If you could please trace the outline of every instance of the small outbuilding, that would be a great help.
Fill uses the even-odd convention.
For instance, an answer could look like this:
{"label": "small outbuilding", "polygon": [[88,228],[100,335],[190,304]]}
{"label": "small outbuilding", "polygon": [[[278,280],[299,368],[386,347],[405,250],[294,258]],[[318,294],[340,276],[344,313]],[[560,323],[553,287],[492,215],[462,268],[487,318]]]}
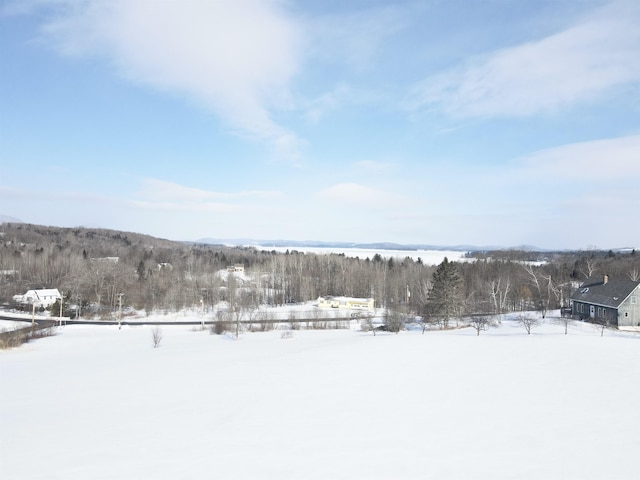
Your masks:
{"label": "small outbuilding", "polygon": [[614,278],[610,279],[607,274],[602,277],[591,278],[584,282],[573,294],[570,299],[572,315],[584,319],[590,319],[594,321],[603,321],[619,328],[640,328],[640,282],[622,278],[620,279]]}

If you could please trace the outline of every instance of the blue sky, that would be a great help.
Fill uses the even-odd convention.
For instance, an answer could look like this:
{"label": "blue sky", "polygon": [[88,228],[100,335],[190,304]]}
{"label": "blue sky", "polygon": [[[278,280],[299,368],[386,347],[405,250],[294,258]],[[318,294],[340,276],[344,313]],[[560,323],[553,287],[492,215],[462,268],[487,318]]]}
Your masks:
{"label": "blue sky", "polygon": [[0,213],[38,224],[113,228],[180,240],[196,240],[204,237],[517,246],[527,244],[547,248],[640,248],[640,3],[635,0],[507,0],[357,1],[181,0],[4,0],[0,6]]}

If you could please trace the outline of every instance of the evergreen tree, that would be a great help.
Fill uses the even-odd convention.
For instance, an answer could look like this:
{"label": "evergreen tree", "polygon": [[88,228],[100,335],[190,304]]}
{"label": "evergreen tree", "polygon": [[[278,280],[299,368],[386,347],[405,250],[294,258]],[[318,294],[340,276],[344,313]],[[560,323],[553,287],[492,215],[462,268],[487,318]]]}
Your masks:
{"label": "evergreen tree", "polygon": [[136,269],[136,273],[138,276],[139,283],[146,279],[147,273],[146,266],[144,260],[141,260],[138,265]]}
{"label": "evergreen tree", "polygon": [[427,314],[434,322],[441,322],[444,328],[448,328],[449,320],[458,316],[461,299],[461,280],[458,274],[455,264],[448,261],[446,256],[433,274],[432,286],[429,292],[427,303]]}
{"label": "evergreen tree", "polygon": [[[55,303],[51,305],[50,309],[50,313],[51,317],[59,317],[60,315],[60,307],[61,303],[59,298]],[[64,298],[62,304],[62,312],[63,316],[68,316],[68,305],[67,300],[68,299]]]}

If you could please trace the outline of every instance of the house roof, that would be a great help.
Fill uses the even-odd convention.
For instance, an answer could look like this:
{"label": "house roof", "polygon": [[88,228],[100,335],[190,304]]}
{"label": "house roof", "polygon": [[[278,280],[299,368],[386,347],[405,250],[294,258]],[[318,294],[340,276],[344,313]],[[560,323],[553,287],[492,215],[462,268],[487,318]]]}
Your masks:
{"label": "house roof", "polygon": [[32,290],[28,290],[27,295],[32,292],[39,298],[41,298],[47,296],[55,296],[59,297],[60,295],[59,290],[57,289],[36,289]]}
{"label": "house roof", "polygon": [[614,308],[618,308],[633,291],[640,285],[640,281],[636,281],[612,278],[605,281],[602,276],[597,278],[589,278],[572,294],[571,300]]}

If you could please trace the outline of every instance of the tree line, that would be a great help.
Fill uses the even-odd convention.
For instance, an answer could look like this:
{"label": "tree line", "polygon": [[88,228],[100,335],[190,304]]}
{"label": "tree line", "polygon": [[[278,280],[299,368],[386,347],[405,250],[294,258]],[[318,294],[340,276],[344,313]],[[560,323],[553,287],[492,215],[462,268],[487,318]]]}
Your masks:
{"label": "tree line", "polygon": [[[634,279],[640,278],[640,258],[634,250],[622,253],[597,251],[561,252],[498,251],[470,253],[464,261],[450,263],[447,258],[438,266],[424,264],[421,260],[387,258],[377,254],[369,258],[354,258],[339,254],[304,253],[293,250],[281,253],[253,248],[176,242],[139,234],[102,229],[52,227],[13,223],[0,225],[0,303],[12,305],[12,296],[36,288],[57,288],[64,293],[65,304],[76,306],[82,316],[110,317],[121,306],[148,311],[179,311],[186,308],[200,308],[209,312],[222,301],[244,306],[277,305],[307,302],[328,295],[374,298],[376,306],[387,308],[390,324],[397,325],[401,319],[418,316],[432,323],[447,327],[462,316],[530,310],[546,311],[568,306],[568,298],[581,281],[596,275],[622,276]],[[242,264],[247,272],[243,277],[219,275],[228,265]]]}

